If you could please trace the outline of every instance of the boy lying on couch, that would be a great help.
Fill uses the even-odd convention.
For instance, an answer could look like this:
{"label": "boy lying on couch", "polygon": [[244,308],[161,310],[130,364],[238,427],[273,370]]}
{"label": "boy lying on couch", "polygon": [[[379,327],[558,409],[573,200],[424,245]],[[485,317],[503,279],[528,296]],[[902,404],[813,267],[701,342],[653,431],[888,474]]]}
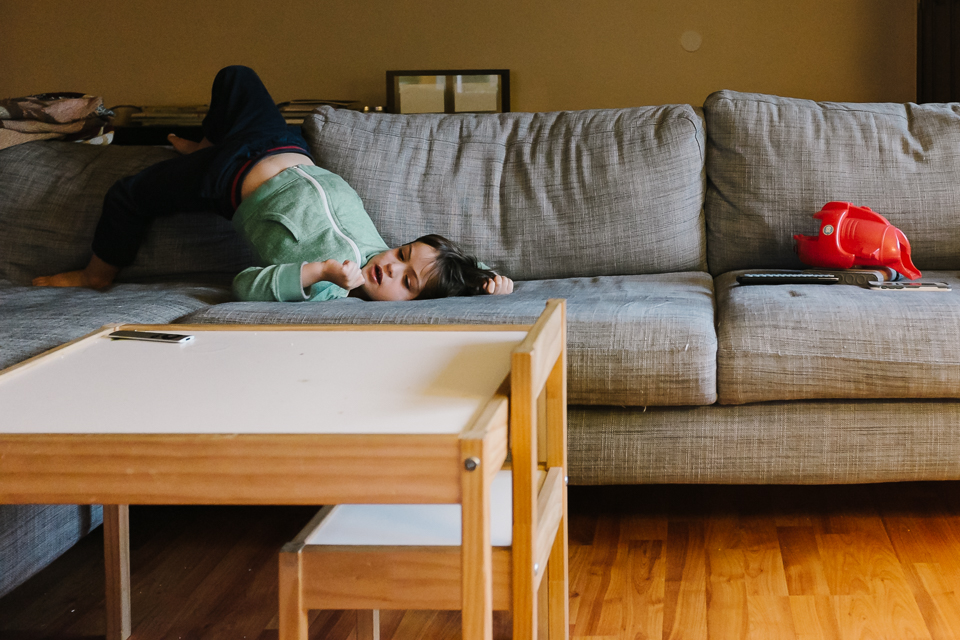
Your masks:
{"label": "boy lying on couch", "polygon": [[358,195],[342,178],[315,165],[305,140],[291,131],[256,73],[247,67],[233,66],[222,69],[214,80],[209,111],[203,122],[204,138],[200,143],[168,136],[180,157],[161,162],[115,183],[107,193],[92,244],[93,254],[85,269],[34,279],[33,285],[44,286],[103,288],[111,284],[120,268],[132,264],[153,219],[168,214],[214,211],[229,220],[254,249],[262,266],[248,268],[235,277],[233,289],[240,300],[289,301],[320,301],[352,296],[368,300],[406,300],[482,294],[510,294],[513,289],[513,280],[495,273],[447,239],[432,233],[396,248],[387,248],[366,212]]}

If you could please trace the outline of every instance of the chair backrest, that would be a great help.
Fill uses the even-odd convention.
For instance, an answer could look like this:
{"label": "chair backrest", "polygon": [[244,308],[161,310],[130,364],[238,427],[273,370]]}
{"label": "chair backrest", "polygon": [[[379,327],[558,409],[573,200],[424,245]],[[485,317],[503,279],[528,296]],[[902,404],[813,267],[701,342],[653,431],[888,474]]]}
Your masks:
{"label": "chair backrest", "polygon": [[[565,512],[563,501],[554,498],[565,482],[566,456],[566,423],[565,300],[549,300],[545,310],[522,343],[513,351],[511,377],[511,452],[512,456],[514,528],[513,537],[513,584],[516,607],[518,593],[524,597],[535,598],[537,578],[546,568],[547,558],[554,539],[538,540],[538,532],[555,530],[554,526],[540,526],[548,521],[559,522]],[[537,484],[541,461],[547,474],[538,498]],[[540,504],[551,506],[542,512],[538,508]],[[528,604],[535,611],[535,601]]]}

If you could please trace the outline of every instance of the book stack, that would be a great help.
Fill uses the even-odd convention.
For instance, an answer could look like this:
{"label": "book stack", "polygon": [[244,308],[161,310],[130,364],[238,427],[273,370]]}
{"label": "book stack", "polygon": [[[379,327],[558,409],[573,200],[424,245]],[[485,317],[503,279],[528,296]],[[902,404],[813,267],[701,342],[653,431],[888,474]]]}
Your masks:
{"label": "book stack", "polygon": [[188,105],[186,106],[146,106],[138,107],[136,111],[130,114],[130,124],[144,126],[162,126],[166,127],[179,126],[200,126],[208,110],[208,105]]}
{"label": "book stack", "polygon": [[287,123],[287,124],[292,125],[302,124],[305,117],[321,106],[331,106],[335,108],[350,108],[359,101],[353,100],[330,100],[308,99],[302,99],[300,100],[293,100],[280,103],[277,106]]}

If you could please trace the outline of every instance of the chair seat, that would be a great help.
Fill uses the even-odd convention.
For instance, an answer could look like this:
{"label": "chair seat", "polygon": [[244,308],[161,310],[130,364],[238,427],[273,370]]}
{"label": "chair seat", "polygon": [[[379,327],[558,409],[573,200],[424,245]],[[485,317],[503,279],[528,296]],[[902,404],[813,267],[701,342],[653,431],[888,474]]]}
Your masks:
{"label": "chair seat", "polygon": [[[372,545],[413,546],[459,546],[461,542],[461,506],[457,504],[389,505],[344,504],[335,506],[305,541],[306,546],[368,546]],[[512,543],[512,473],[507,470],[500,470],[491,483],[491,544],[495,547],[509,547]]]}

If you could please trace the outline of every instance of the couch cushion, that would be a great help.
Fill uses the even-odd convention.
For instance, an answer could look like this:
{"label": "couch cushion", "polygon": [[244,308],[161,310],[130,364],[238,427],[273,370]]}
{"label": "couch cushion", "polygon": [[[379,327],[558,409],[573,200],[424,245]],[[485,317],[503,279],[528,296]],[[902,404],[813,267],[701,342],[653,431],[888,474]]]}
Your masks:
{"label": "couch cushion", "polygon": [[[172,150],[159,147],[94,146],[67,142],[32,142],[0,151],[0,254],[0,278],[27,285],[35,276],[52,274],[85,266],[91,254],[90,245],[107,190],[120,177],[135,173],[152,164],[176,156]],[[213,214],[188,215],[180,214],[157,220],[134,264],[120,273],[119,281],[155,276],[166,276],[210,272],[236,273],[253,264],[252,255],[228,222]]]}
{"label": "couch cushion", "polygon": [[0,568],[0,597],[11,591],[52,562],[80,539],[102,523],[102,507],[98,505],[30,505],[0,505]]}
{"label": "couch cushion", "polygon": [[718,396],[723,404],[799,399],[924,398],[960,398],[960,276],[957,272],[930,272],[925,273],[923,281],[945,281],[952,284],[951,292],[875,291],[847,285],[785,285],[741,286],[734,281],[738,271],[725,274],[716,280],[718,311]]}
{"label": "couch cushion", "polygon": [[119,323],[169,323],[190,312],[231,299],[229,278],[222,278],[220,282],[198,283],[116,284],[103,291],[85,289],[18,286],[6,281],[0,281],[0,369],[9,366],[91,332],[107,324]]}
{"label": "couch cushion", "polygon": [[514,113],[491,115],[375,115],[325,108],[305,121],[304,132],[320,165],[342,176],[358,192],[386,242],[393,247],[426,233],[439,233],[459,242],[493,267],[520,280],[670,272],[706,269],[702,215],[703,183],[703,128],[700,116],[688,104],[641,108],[550,113]]}
{"label": "couch cushion", "polygon": [[793,247],[793,234],[815,234],[820,226],[810,217],[830,201],[847,201],[874,209],[904,231],[911,244],[914,263],[921,269],[960,270],[960,227],[957,223],[960,189],[960,104],[866,104],[817,102],[723,91],[709,95],[704,105],[707,128],[707,191],[705,207],[710,271],[715,274],[743,268],[801,268]]}
{"label": "couch cushion", "polygon": [[207,308],[183,318],[184,323],[253,323],[328,324],[370,323],[434,324],[447,323],[532,323],[542,311],[547,298],[560,297],[568,299],[568,391],[570,402],[585,404],[642,405],[686,405],[709,404],[715,401],[715,364],[716,342],[713,320],[714,309],[711,278],[704,272],[520,282],[511,296],[485,296],[409,302],[364,302],[352,299],[312,303],[230,303]]}

